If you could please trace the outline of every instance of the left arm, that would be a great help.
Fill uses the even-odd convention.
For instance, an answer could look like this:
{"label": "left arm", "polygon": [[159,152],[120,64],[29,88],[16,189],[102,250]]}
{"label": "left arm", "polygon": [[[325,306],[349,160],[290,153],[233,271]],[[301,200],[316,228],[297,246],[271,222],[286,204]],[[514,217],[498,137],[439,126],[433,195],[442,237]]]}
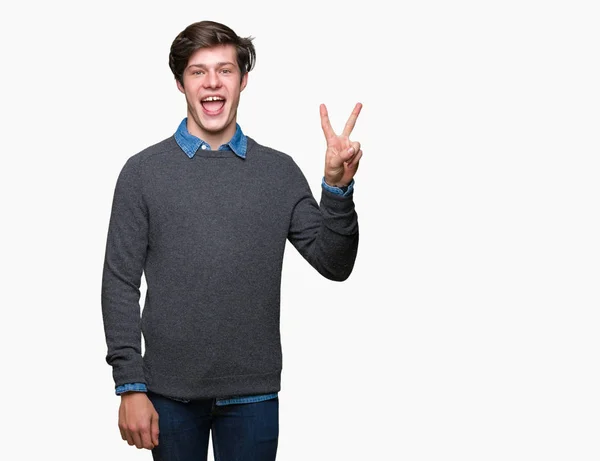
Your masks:
{"label": "left arm", "polygon": [[300,172],[302,192],[294,207],[288,237],[290,241],[305,259],[321,274],[330,280],[343,281],[347,279],[353,270],[358,248],[358,221],[353,199],[354,178],[362,153],[359,142],[350,142],[349,137],[362,106],[359,102],[355,107],[340,137],[336,135],[330,125],[326,107],[322,104],[320,108],[322,126],[327,142],[324,177],[321,192],[321,199],[318,206],[304,177]]}

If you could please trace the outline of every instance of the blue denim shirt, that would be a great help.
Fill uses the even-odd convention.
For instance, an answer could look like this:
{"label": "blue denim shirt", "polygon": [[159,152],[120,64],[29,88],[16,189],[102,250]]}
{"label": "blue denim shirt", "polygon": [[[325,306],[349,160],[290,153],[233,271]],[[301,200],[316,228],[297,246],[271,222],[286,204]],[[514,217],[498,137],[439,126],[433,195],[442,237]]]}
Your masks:
{"label": "blue denim shirt", "polygon": [[[199,138],[189,133],[187,129],[187,116],[181,122],[174,136],[177,143],[189,158],[193,158],[198,149],[210,150],[211,146]],[[247,139],[240,127],[236,122],[236,131],[234,135],[228,143],[220,145],[218,150],[222,151],[229,150],[241,158],[245,158],[247,149]],[[221,405],[257,402],[274,398],[278,396],[278,393],[267,394],[239,396],[227,398],[220,398],[216,399],[216,405]],[[147,388],[145,384],[141,383],[130,383],[116,387],[116,394],[118,395],[130,391],[143,392],[147,392]],[[353,192],[354,180],[344,189],[328,185],[323,176],[322,183],[322,187],[330,192],[347,196]]]}

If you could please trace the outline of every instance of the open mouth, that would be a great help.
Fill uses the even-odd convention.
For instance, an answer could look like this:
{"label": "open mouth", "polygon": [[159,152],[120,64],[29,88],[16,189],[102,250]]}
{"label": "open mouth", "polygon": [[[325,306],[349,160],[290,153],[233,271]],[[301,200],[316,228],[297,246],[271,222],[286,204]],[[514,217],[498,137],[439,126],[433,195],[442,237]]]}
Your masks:
{"label": "open mouth", "polygon": [[211,115],[219,114],[222,110],[225,104],[225,98],[218,96],[212,96],[204,98],[200,101],[205,112]]}

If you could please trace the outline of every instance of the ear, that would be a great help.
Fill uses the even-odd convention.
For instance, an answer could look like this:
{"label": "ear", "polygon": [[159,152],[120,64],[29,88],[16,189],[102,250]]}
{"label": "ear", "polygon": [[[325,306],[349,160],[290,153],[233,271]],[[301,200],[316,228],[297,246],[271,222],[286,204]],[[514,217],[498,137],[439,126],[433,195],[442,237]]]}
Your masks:
{"label": "ear", "polygon": [[185,94],[185,91],[183,86],[180,82],[180,81],[176,79],[176,83],[177,87],[178,88],[180,92]]}
{"label": "ear", "polygon": [[240,88],[240,92],[244,90],[247,84],[248,78],[248,72],[247,72],[243,75]]}

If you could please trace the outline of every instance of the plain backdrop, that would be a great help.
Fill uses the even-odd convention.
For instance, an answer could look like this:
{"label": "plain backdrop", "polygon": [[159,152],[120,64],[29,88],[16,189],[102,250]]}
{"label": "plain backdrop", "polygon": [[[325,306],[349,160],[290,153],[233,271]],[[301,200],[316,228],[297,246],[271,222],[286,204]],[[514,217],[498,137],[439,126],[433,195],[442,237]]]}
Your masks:
{"label": "plain backdrop", "polygon": [[317,107],[326,103],[335,129],[341,130],[356,101],[364,105],[352,137],[365,151],[356,179],[355,199],[360,225],[360,247],[353,275],[343,283],[330,282],[318,275],[290,245],[284,259],[281,318],[283,362],[278,460],[527,461],[600,460],[599,284],[600,268],[600,115],[599,14],[594,1],[441,1],[199,2],[71,1],[5,3],[0,12],[1,74],[1,311],[2,460],[151,460],[150,452],[134,449],[121,440],[117,426],[118,403],[106,357],[100,306],[100,283],[112,195],[119,170],[130,156],[172,134],[185,114],[185,103],[168,68],[168,50],[174,37],[190,23],[208,18],[230,25],[239,35],[255,37],[257,61],[241,100],[237,122],[257,141],[292,155],[319,196],[325,148]]}

